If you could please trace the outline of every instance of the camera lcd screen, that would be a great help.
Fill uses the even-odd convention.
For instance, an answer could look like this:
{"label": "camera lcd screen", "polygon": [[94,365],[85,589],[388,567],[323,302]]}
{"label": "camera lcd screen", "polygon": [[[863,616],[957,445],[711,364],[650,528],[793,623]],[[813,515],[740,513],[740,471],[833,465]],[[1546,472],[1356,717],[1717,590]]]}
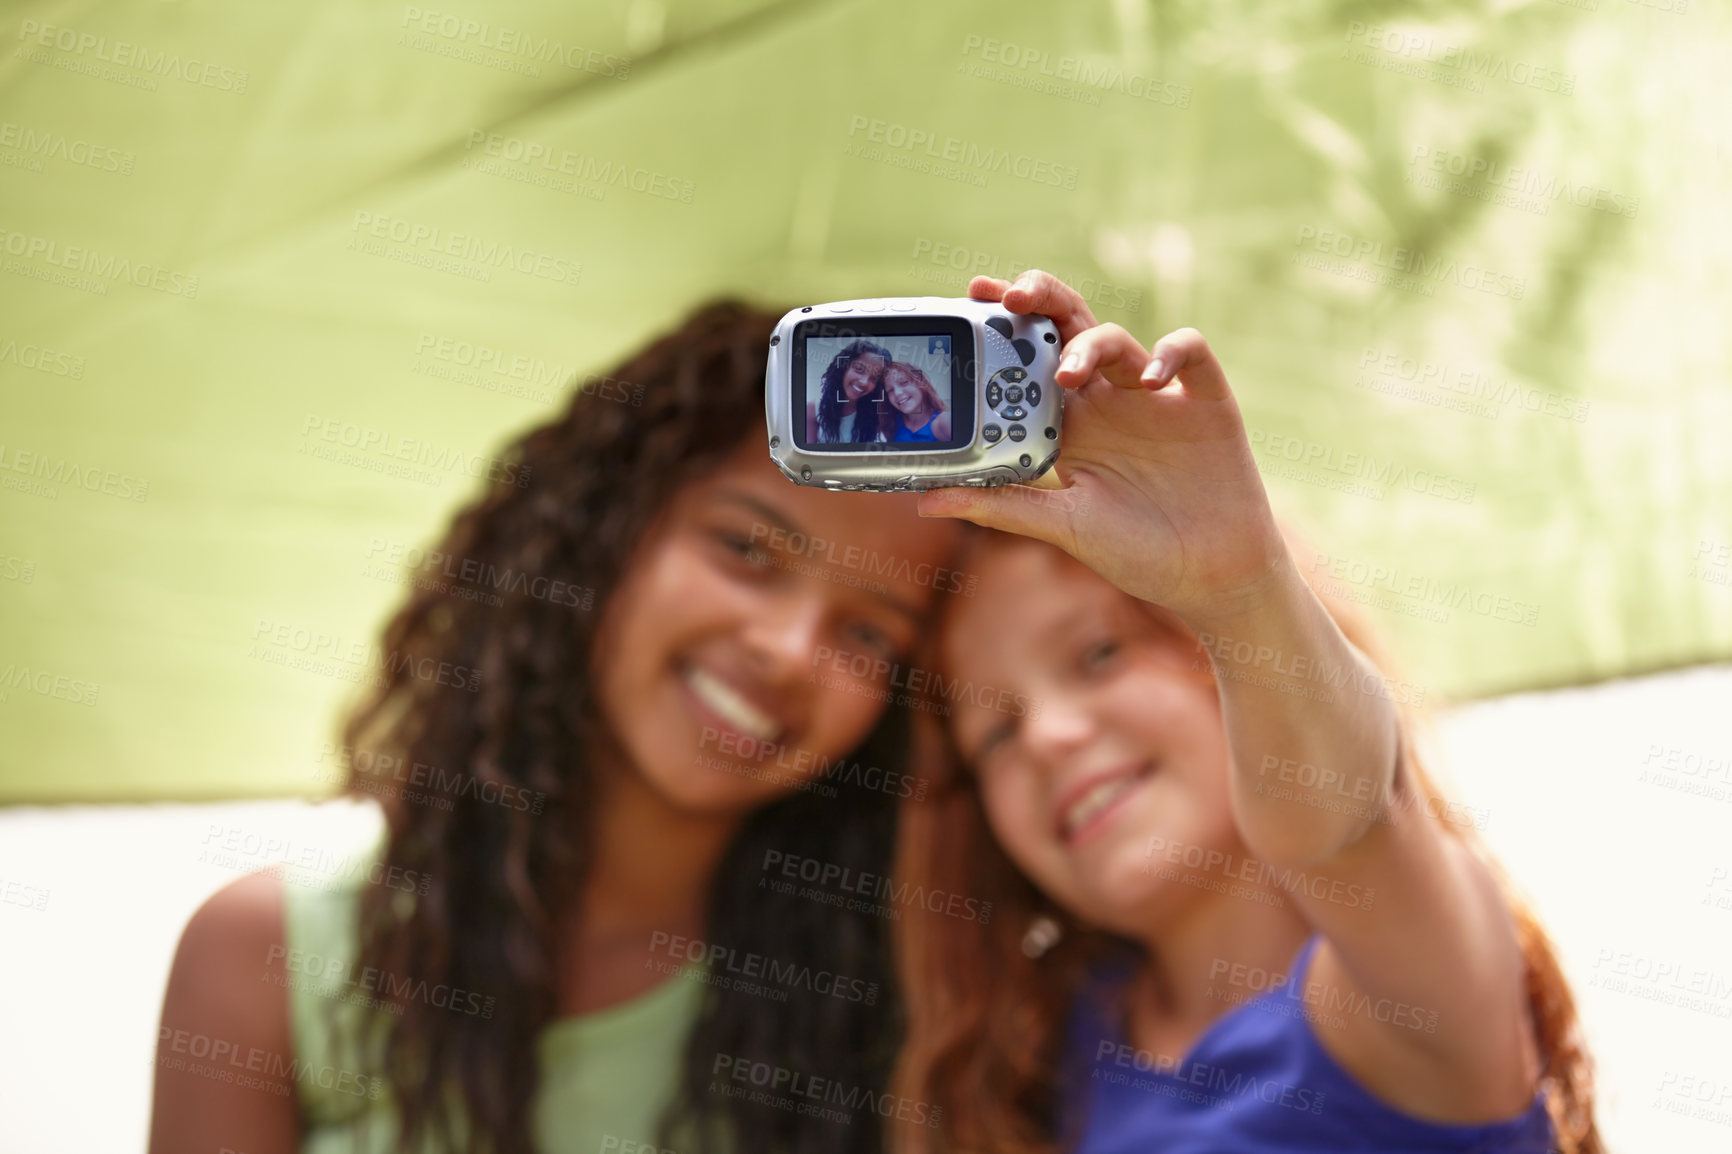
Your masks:
{"label": "camera lcd screen", "polygon": [[972,443],[974,418],[973,331],[966,319],[941,317],[911,317],[842,322],[835,318],[800,323],[793,334],[792,378],[796,442],[801,448],[840,452],[886,450],[913,452],[958,448]]}

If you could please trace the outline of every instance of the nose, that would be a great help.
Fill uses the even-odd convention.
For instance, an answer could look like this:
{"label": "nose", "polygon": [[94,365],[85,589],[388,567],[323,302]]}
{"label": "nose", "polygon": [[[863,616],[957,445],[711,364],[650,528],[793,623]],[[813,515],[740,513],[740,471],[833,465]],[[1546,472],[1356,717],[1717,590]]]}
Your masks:
{"label": "nose", "polygon": [[1030,701],[1029,715],[1024,718],[1022,725],[1024,744],[1031,756],[1049,768],[1057,768],[1086,748],[1099,736],[1100,726],[1093,714],[1077,696],[1061,692],[1041,694]]}
{"label": "nose", "polygon": [[821,595],[802,591],[790,591],[764,600],[747,619],[742,635],[747,649],[762,675],[781,691],[804,683],[816,666],[816,655],[823,632],[827,609]]}

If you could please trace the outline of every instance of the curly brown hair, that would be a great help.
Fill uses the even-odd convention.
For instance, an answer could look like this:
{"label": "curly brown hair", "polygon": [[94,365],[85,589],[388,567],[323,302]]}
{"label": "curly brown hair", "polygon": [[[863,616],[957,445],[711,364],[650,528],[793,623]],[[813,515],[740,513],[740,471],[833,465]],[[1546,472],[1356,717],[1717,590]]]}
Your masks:
{"label": "curly brown hair", "polygon": [[[494,483],[457,514],[436,550],[486,575],[529,575],[594,598],[510,595],[483,601],[439,584],[416,588],[384,628],[382,650],[395,655],[388,675],[341,725],[343,745],[357,752],[346,790],[380,798],[388,831],[383,863],[429,880],[419,898],[374,885],[361,898],[358,963],[407,981],[501,994],[492,1016],[453,1014],[411,1001],[364,1023],[392,1092],[401,1150],[435,1147],[526,1154],[538,1077],[535,1038],[556,1017],[558,930],[578,901],[590,862],[595,752],[609,739],[590,665],[594,640],[630,553],[673,493],[717,468],[750,437],[765,437],[763,392],[769,336],[781,314],[727,300],[707,306],[602,379],[615,386],[579,388],[561,415],[521,435],[500,457],[527,485]],[[899,1019],[883,920],[757,889],[765,847],[815,855],[864,872],[888,873],[896,809],[890,796],[837,782],[827,795],[804,791],[760,807],[736,835],[712,878],[706,933],[715,942],[877,982],[886,995],[870,1006],[798,989],[770,1015],[749,994],[707,986],[663,1134],[680,1124],[704,1151],[745,1135],[756,1150],[877,1152],[882,1134],[876,1112],[844,1125],[706,1091],[712,1063],[722,1051],[876,1091],[887,1083]],[[377,787],[365,766],[419,763],[473,784],[432,806]],[[893,705],[851,759],[889,768],[906,763],[907,712]],[[410,673],[430,660],[478,673],[473,694]]]}

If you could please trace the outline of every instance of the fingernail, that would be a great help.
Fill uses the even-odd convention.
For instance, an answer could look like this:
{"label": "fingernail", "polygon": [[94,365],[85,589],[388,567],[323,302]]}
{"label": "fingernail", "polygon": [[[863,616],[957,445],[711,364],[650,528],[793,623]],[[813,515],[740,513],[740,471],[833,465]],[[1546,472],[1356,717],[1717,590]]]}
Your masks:
{"label": "fingernail", "polygon": [[1148,364],[1142,374],[1141,379],[1145,382],[1156,382],[1162,379],[1164,372],[1164,362],[1157,357]]}
{"label": "fingernail", "polygon": [[1080,365],[1080,358],[1074,354],[1068,354],[1062,358],[1059,368],[1059,372],[1076,372]]}

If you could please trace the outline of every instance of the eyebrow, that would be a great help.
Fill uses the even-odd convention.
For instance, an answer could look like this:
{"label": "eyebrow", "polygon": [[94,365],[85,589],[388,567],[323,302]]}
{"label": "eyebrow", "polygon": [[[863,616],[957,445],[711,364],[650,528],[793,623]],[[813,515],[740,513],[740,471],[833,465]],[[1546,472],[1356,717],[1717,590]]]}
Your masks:
{"label": "eyebrow", "polygon": [[[719,499],[747,507],[754,513],[790,534],[800,533],[809,537],[814,536],[786,516],[780,509],[745,491],[734,489],[722,489],[716,494]],[[875,598],[905,616],[917,626],[925,624],[928,613],[907,600],[886,590],[881,592],[875,590],[871,592]]]}

